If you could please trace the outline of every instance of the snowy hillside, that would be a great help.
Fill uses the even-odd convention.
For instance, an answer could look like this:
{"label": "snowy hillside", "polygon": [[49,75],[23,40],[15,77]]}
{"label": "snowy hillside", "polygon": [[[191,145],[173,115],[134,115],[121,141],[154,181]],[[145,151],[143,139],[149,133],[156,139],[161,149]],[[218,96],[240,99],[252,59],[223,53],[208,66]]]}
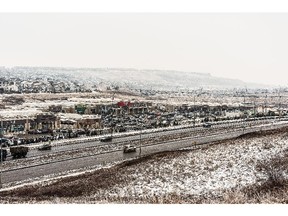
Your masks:
{"label": "snowy hillside", "polygon": [[122,68],[67,68],[45,67],[16,67],[10,68],[0,67],[0,77],[11,78],[25,80],[38,80],[36,79],[76,82],[90,86],[95,85],[100,85],[104,83],[110,85],[114,85],[125,88],[144,89],[191,89],[199,88],[201,87],[211,89],[240,88],[247,87],[253,88],[268,87],[260,84],[246,83],[240,80],[215,77],[207,73],[185,72],[169,70],[149,70]]}

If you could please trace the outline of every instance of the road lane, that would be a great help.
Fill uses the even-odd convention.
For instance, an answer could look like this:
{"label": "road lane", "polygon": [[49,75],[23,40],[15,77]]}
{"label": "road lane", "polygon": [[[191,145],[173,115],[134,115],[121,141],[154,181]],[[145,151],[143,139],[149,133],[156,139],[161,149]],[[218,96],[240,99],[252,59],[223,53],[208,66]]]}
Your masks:
{"label": "road lane", "polygon": [[[111,162],[120,161],[124,159],[134,158],[139,155],[139,149],[138,147],[136,153],[125,154],[121,151],[110,152],[87,157],[79,158],[72,160],[68,160],[56,162],[50,164],[46,164],[39,166],[29,167],[22,169],[10,171],[4,171],[2,174],[2,181],[4,184],[18,181],[22,181],[30,178],[34,178],[52,174],[64,172],[65,171],[103,164]],[[271,125],[240,130],[229,133],[212,135],[211,136],[194,138],[195,137],[191,137],[184,140],[166,142],[164,143],[154,145],[144,146],[142,148],[141,154],[142,156],[150,154],[169,150],[173,150],[195,146],[194,142],[196,141],[197,145],[205,143],[209,143],[215,141],[219,141],[223,140],[237,137],[242,134],[251,132],[268,130],[273,129],[280,128],[288,125],[287,123],[282,125]]]}
{"label": "road lane", "polygon": [[[231,123],[228,125],[222,122],[222,124],[214,125],[210,128],[196,127],[191,126],[186,128],[172,130],[168,128],[164,128],[165,131],[161,131],[150,133],[145,133],[141,134],[142,139],[149,138],[155,138],[163,136],[180,134],[186,132],[186,133],[190,132],[192,136],[198,133],[209,132],[209,131],[213,132],[213,130],[230,130],[233,128],[239,128],[245,126],[246,128],[249,124],[253,125],[262,124],[260,123],[275,121],[273,120],[268,120],[264,119],[253,122],[249,122],[243,121]],[[115,144],[122,142],[123,144],[134,141],[139,140],[139,134],[135,135],[121,137],[120,138],[121,134],[115,134],[112,142],[103,143],[98,140],[81,142],[62,145],[58,144],[55,144],[50,151],[40,151],[36,149],[32,149],[28,152],[27,157],[33,157],[66,151],[73,150],[90,147],[93,147],[101,145],[107,145],[117,143]],[[10,158],[7,159],[10,160]]]}

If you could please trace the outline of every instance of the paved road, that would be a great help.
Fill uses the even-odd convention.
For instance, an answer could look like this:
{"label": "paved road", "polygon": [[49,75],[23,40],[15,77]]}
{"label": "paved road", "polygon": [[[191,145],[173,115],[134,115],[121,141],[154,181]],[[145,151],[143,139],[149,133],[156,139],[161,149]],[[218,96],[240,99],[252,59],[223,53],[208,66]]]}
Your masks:
{"label": "paved road", "polygon": [[[169,135],[174,135],[182,133],[187,132],[191,133],[191,136],[198,134],[196,133],[201,133],[205,132],[209,134],[217,132],[219,130],[223,130],[227,131],[245,126],[245,127],[249,127],[251,125],[257,125],[265,123],[273,122],[274,120],[261,119],[256,121],[250,122],[245,121],[235,122],[221,122],[217,125],[213,125],[212,128],[204,128],[199,126],[197,127],[190,127],[171,130],[172,129],[167,128],[163,131],[158,131],[151,133],[147,133],[143,132],[141,135],[142,139],[154,137],[153,138]],[[32,157],[44,155],[71,150],[75,150],[77,149],[97,146],[102,145],[116,144],[120,143],[125,144],[131,141],[139,140],[140,136],[139,135],[133,135],[121,137],[116,137],[122,134],[116,134],[112,142],[104,143],[98,140],[94,141],[87,141],[69,144],[61,145],[54,145],[51,151],[39,151],[36,149],[32,149],[28,152],[27,157]],[[11,160],[11,157],[8,157],[7,160]]]}
{"label": "paved road", "polygon": [[[29,178],[34,178],[56,173],[58,173],[74,169],[77,169],[85,167],[108,163],[109,162],[120,161],[124,159],[133,158],[137,157],[139,154],[139,148],[136,153],[125,154],[121,151],[110,152],[104,154],[100,154],[93,156],[81,158],[76,158],[72,160],[68,160],[54,163],[41,165],[42,166],[29,167],[22,169],[11,171],[4,171],[2,174],[2,183],[6,183],[20,181],[25,180]],[[208,143],[214,141],[218,141],[236,137],[242,134],[262,130],[266,130],[280,128],[284,126],[288,126],[288,122],[281,125],[264,125],[260,127],[254,127],[246,129],[239,129],[231,133],[219,134],[208,136],[195,138],[191,137],[183,140],[176,141],[172,141],[160,144],[147,146],[142,146],[142,156],[158,152],[169,150],[174,150],[187,147],[195,146],[195,141],[197,144]]]}

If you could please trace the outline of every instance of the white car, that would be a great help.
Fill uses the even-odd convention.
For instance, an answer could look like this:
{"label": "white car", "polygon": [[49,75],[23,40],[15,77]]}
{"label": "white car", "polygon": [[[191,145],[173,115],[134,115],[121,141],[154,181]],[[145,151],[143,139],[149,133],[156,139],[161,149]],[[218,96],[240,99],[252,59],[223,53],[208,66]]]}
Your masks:
{"label": "white car", "polygon": [[125,145],[123,149],[123,152],[126,153],[136,152],[136,147],[132,145]]}

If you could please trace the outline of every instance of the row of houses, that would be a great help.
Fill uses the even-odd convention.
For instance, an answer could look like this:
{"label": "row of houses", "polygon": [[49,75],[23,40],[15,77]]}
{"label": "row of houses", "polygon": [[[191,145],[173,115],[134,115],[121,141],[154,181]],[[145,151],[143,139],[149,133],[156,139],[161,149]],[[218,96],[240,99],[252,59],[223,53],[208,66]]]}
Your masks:
{"label": "row of houses", "polygon": [[62,114],[56,115],[52,113],[42,113],[32,117],[24,118],[1,118],[1,123],[0,130],[2,135],[20,133],[25,134],[32,133],[46,133],[57,130],[66,129],[97,129],[101,128],[101,117],[96,115]]}
{"label": "row of houses", "polygon": [[234,105],[206,104],[177,104],[177,105],[161,103],[155,103],[144,101],[123,101],[117,102],[111,101],[111,103],[95,104],[78,104],[74,106],[66,107],[59,105],[55,105],[49,106],[48,111],[55,113],[73,113],[91,115],[100,115],[103,117],[110,115],[117,116],[117,117],[125,115],[136,115],[148,113],[152,112],[165,113],[169,113],[173,112],[180,114],[195,113],[202,113],[203,116],[208,114],[218,116],[225,116],[229,113],[245,113],[249,112],[254,114],[259,113],[267,114],[269,110],[270,112],[274,108],[270,106],[263,107],[262,105],[256,106],[252,104],[238,104]]}
{"label": "row of houses", "polygon": [[100,129],[112,127],[118,125],[123,131],[123,127],[130,128],[136,128],[139,123],[149,128],[153,127],[166,126],[178,124],[184,124],[197,121],[200,122],[204,120],[212,121],[230,119],[235,117],[239,118],[246,117],[261,113],[270,115],[277,114],[277,110],[270,107],[256,107],[252,104],[229,106],[225,105],[213,104],[208,105],[206,104],[176,104],[176,105],[160,103],[154,103],[147,101],[123,101],[117,102],[111,101],[111,103],[99,104],[78,104],[74,106],[66,107],[59,105],[55,105],[49,106],[46,113],[37,114],[28,118],[11,118],[9,119],[1,118],[1,131],[4,133],[27,133],[33,131],[43,131],[63,129]]}

